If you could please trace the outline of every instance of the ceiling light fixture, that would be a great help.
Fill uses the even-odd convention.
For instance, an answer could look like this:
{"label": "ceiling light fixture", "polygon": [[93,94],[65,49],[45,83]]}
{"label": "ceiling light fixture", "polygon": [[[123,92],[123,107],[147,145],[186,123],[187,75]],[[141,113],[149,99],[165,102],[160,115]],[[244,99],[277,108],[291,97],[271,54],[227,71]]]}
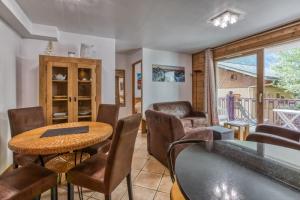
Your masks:
{"label": "ceiling light fixture", "polygon": [[237,23],[241,16],[241,14],[240,13],[229,10],[227,10],[215,16],[210,19],[209,18],[209,22],[213,24],[214,26],[224,28],[228,27],[228,25],[231,25]]}

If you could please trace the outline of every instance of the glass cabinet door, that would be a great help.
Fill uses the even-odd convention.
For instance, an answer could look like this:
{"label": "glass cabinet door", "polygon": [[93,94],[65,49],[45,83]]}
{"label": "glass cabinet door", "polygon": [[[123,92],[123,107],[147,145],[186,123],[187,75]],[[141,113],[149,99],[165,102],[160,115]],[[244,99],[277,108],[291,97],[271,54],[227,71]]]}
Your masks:
{"label": "glass cabinet door", "polygon": [[47,93],[47,114],[48,124],[54,124],[68,122],[72,122],[72,114],[73,110],[72,105],[72,90],[71,81],[72,83],[71,76],[72,78],[71,72],[71,68],[70,64],[64,63],[53,62],[49,62],[47,66],[47,80],[48,84]]}
{"label": "glass cabinet door", "polygon": [[77,83],[75,89],[75,95],[74,100],[75,104],[74,115],[75,121],[95,121],[96,119],[96,114],[97,110],[96,105],[96,66],[89,66],[79,64],[75,69],[75,73],[76,73],[75,77],[77,77]]}

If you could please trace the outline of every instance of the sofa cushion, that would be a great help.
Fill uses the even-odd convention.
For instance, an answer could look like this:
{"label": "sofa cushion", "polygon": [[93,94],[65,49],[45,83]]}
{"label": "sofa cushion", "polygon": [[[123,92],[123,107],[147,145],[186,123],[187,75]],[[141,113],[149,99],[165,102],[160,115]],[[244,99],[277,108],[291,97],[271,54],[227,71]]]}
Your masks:
{"label": "sofa cushion", "polygon": [[181,119],[185,121],[190,121],[193,128],[201,127],[205,127],[208,126],[208,122],[207,118],[199,117],[188,117]]}
{"label": "sofa cushion", "polygon": [[153,106],[154,110],[162,112],[168,114],[174,115],[179,118],[183,118],[189,116],[192,112],[192,108],[190,103],[185,101],[179,101],[175,102],[171,102],[157,103],[153,104]]}

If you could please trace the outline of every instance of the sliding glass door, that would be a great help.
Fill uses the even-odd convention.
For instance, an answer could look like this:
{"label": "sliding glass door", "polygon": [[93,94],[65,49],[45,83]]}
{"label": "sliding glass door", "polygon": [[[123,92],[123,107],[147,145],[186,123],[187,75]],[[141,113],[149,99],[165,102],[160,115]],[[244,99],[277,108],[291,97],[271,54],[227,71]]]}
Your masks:
{"label": "sliding glass door", "polygon": [[300,41],[294,42],[258,50],[247,54],[242,54],[238,56],[216,61],[218,96],[218,113],[221,124],[225,122],[235,120],[247,122],[250,126],[254,127],[261,123],[280,126],[296,130],[300,130]]}
{"label": "sliding glass door", "polygon": [[300,42],[294,42],[289,43],[272,47],[265,49],[264,64],[264,78],[265,82],[264,87],[264,123],[270,124],[288,128],[296,130],[300,130]]}
{"label": "sliding glass door", "polygon": [[243,121],[255,126],[258,120],[257,107],[257,97],[258,89],[257,84],[259,83],[258,78],[258,52],[254,52],[246,55],[241,55],[237,57],[220,60],[216,62],[217,79],[218,105],[218,112],[221,125],[222,124],[229,121]]}

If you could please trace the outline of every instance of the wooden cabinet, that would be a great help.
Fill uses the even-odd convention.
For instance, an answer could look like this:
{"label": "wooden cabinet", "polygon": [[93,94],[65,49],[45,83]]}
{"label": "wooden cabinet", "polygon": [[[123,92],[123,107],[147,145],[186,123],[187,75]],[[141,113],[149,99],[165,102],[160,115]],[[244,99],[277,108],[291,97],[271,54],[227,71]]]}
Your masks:
{"label": "wooden cabinet", "polygon": [[101,74],[101,60],[78,58],[50,56],[46,56],[40,55],[39,82],[39,101],[41,106],[43,106],[45,112],[45,116],[47,120],[47,124],[54,124],[67,122],[88,121],[96,121],[97,109],[101,98],[100,94]]}

